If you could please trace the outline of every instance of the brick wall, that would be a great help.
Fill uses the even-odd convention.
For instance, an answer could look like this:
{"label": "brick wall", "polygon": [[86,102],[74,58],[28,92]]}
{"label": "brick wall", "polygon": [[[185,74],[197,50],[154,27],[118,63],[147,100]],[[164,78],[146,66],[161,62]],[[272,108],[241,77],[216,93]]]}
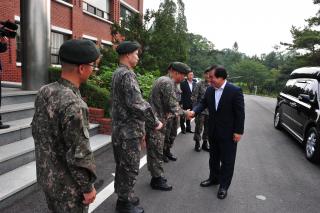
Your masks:
{"label": "brick wall", "polygon": [[[86,14],[82,11],[82,0],[72,0],[73,8],[69,7],[57,2],[56,0],[51,0],[51,24],[58,27],[70,30],[73,32],[72,38],[82,38],[83,33],[84,34],[95,37],[99,40],[98,43],[100,43],[101,39],[111,41],[111,24]],[[10,39],[10,49],[6,52],[0,54],[0,58],[3,66],[2,81],[8,81],[21,82],[21,67],[17,66],[16,61],[16,39]],[[9,19],[13,22],[15,16],[20,16],[20,0],[1,0],[0,7],[0,20],[5,20]],[[120,0],[110,0],[110,9],[111,21],[115,22],[119,22],[120,16]],[[143,0],[124,0],[134,8],[140,11],[143,11]]]}

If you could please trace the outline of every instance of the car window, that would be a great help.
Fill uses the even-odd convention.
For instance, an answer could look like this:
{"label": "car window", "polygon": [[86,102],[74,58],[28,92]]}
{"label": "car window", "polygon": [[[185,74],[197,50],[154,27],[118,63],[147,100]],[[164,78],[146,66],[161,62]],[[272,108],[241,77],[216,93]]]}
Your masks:
{"label": "car window", "polygon": [[309,95],[311,100],[315,100],[317,99],[318,83],[316,80],[311,80],[307,81],[307,83],[305,89],[304,94]]}
{"label": "car window", "polygon": [[282,92],[289,95],[293,95],[293,87],[295,83],[295,79],[292,79],[288,80]]}
{"label": "car window", "polygon": [[292,88],[291,95],[297,98],[299,98],[297,97],[301,94],[304,94],[305,93],[304,88],[306,87],[307,83],[307,81],[305,80],[297,80],[293,86]]}

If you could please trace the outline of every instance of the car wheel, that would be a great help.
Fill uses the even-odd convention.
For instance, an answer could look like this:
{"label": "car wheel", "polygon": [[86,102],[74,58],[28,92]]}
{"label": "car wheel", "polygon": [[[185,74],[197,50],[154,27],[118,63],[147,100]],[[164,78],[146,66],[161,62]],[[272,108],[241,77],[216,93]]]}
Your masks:
{"label": "car wheel", "polygon": [[277,109],[274,116],[274,127],[279,130],[281,129],[281,119],[279,110]]}
{"label": "car wheel", "polygon": [[307,135],[306,134],[305,148],[305,152],[306,158],[310,161],[315,163],[319,163],[320,157],[320,145],[319,136],[316,128],[314,127],[313,127],[309,129]]}

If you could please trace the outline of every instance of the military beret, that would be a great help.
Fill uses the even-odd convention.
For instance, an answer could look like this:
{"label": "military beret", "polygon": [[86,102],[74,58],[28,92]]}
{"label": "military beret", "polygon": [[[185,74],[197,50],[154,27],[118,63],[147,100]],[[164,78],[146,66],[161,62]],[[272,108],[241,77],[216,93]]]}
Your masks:
{"label": "military beret", "polygon": [[181,62],[173,62],[169,65],[169,69],[171,68],[178,72],[185,74],[189,74],[187,73],[191,72],[191,68],[188,65]]}
{"label": "military beret", "polygon": [[120,55],[131,53],[139,49],[141,46],[138,42],[126,41],[122,41],[124,42],[120,43],[116,49],[117,53]]}
{"label": "military beret", "polygon": [[64,42],[61,46],[59,52],[59,56],[61,61],[73,64],[87,64],[96,61],[100,56],[100,51],[93,42],[88,40],[82,39],[78,40],[76,39],[72,39]]}

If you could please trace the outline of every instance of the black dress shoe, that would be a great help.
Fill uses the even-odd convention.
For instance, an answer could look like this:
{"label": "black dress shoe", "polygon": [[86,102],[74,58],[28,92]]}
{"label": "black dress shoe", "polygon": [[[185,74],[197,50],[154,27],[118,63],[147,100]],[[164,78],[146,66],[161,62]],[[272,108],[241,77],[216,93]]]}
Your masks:
{"label": "black dress shoe", "polygon": [[219,181],[214,179],[208,179],[206,180],[201,182],[200,185],[200,186],[205,187],[216,185],[220,184],[219,183]]}
{"label": "black dress shoe", "polygon": [[227,190],[221,187],[220,187],[218,191],[217,196],[219,199],[225,199],[227,196]]}
{"label": "black dress shoe", "polygon": [[151,180],[150,185],[152,189],[156,190],[167,191],[171,191],[173,187],[170,185],[168,185],[166,179],[162,177],[160,177],[154,178],[154,176]]}
{"label": "black dress shoe", "polygon": [[186,130],[181,130],[182,135],[183,134],[186,134]]}
{"label": "black dress shoe", "polygon": [[204,151],[208,151],[209,153],[210,149],[207,141],[203,141],[202,148]]}
{"label": "black dress shoe", "polygon": [[143,208],[138,206],[134,206],[131,201],[123,201],[118,199],[116,205],[116,211],[119,213],[144,213],[144,209]]}
{"label": "black dress shoe", "polygon": [[190,133],[194,133],[194,131],[190,130],[186,130],[186,132]]}

